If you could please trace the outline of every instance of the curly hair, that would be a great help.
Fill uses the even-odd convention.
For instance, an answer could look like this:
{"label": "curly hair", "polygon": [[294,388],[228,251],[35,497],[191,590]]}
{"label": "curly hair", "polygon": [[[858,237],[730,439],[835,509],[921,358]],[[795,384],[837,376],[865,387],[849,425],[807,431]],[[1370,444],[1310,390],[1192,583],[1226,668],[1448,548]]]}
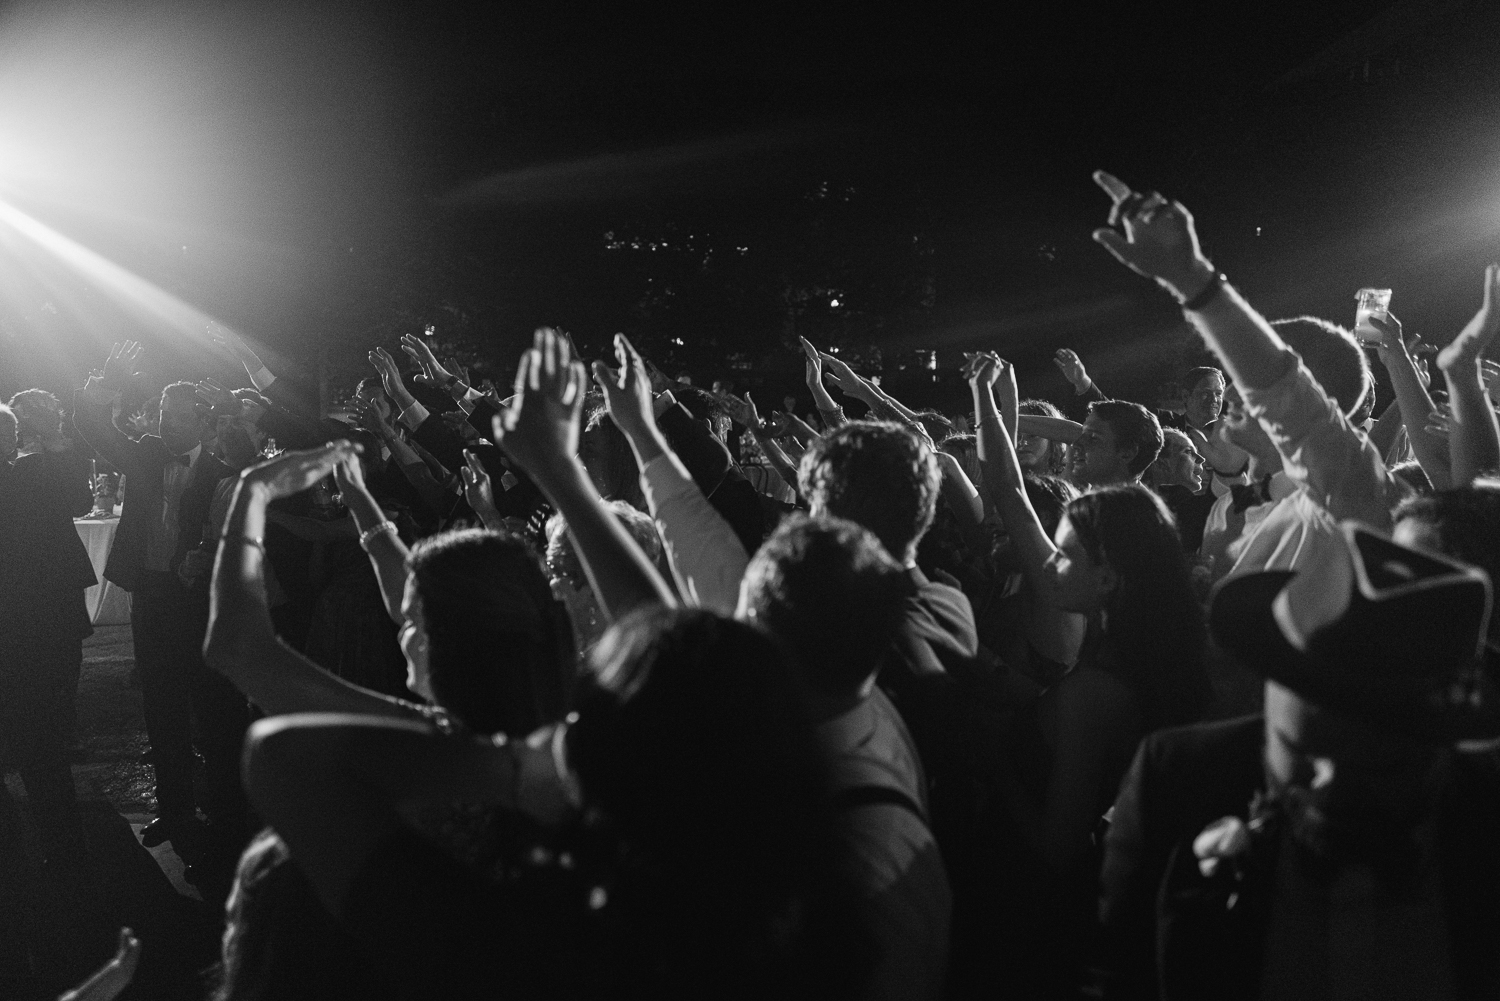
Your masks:
{"label": "curly hair", "polygon": [[1318,383],[1348,417],[1359,410],[1365,398],[1373,388],[1374,382],[1368,358],[1351,332],[1329,321],[1310,316],[1272,321],[1271,325],[1279,337],[1300,357],[1303,364]]}
{"label": "curly hair", "polygon": [[815,515],[827,514],[850,520],[870,530],[898,562],[908,565],[915,557],[917,545],[932,524],[942,476],[933,452],[915,433],[897,424],[880,422],[850,422],[816,440],[802,457],[798,472],[799,489]]}

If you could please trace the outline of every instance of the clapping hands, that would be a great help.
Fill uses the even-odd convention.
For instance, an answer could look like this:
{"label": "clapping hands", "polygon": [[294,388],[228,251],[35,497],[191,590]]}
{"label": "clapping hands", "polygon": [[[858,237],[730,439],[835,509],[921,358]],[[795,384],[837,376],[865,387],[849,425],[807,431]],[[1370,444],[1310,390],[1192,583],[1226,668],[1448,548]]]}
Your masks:
{"label": "clapping hands", "polygon": [[354,461],[359,453],[359,446],[343,438],[312,449],[297,451],[286,451],[274,458],[245,469],[240,475],[242,485],[258,489],[268,501],[301,493],[332,473],[339,464]]}

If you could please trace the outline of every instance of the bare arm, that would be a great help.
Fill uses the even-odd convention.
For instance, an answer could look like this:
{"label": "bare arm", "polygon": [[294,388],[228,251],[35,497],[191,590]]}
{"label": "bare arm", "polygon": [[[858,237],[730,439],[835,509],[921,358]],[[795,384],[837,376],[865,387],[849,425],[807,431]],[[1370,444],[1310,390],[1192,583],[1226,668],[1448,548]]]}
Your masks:
{"label": "bare arm", "polygon": [[1372,316],[1371,323],[1381,332],[1382,340],[1378,353],[1391,378],[1401,419],[1406,427],[1413,452],[1436,489],[1446,489],[1452,480],[1447,443],[1426,431],[1427,416],[1435,410],[1435,406],[1401,335],[1401,326],[1394,316],[1386,317]]}
{"label": "bare arm", "polygon": [[359,534],[362,546],[367,553],[379,585],[383,604],[390,619],[399,626],[405,622],[401,609],[407,577],[406,565],[409,551],[377,502],[365,486],[362,467],[357,457],[352,457],[339,463],[334,469],[336,481]]}
{"label": "bare arm", "polygon": [[565,519],[577,553],[602,608],[613,621],[640,607],[656,603],[675,605],[673,592],[619,521],[609,513],[576,453],[587,377],[581,363],[573,361],[566,341],[553,329],[537,330],[534,347],[523,355],[516,377],[516,394],[510,407],[494,421],[498,443],[532,478]]}
{"label": "bare arm", "polygon": [[333,464],[353,451],[346,441],[305,452],[289,453],[242,473],[219,549],[210,590],[210,620],[204,646],[204,661],[269,714],[313,711],[369,714],[402,718],[420,715],[415,706],[354,686],[327,672],[279,642],[272,625],[265,597],[263,537],[266,505],[272,498],[297,492],[323,476]]}
{"label": "bare arm", "polygon": [[837,413],[839,408],[822,382],[822,360],[817,350],[804,336],[799,339],[805,358],[805,382],[813,397],[815,407],[821,413]]}
{"label": "bare arm", "polygon": [[1487,396],[1481,369],[1482,356],[1500,334],[1500,265],[1492,264],[1486,270],[1482,306],[1476,315],[1452,343],[1438,354],[1438,364],[1448,384],[1452,427],[1450,444],[1454,485],[1469,485],[1477,475],[1500,471],[1500,430]]}

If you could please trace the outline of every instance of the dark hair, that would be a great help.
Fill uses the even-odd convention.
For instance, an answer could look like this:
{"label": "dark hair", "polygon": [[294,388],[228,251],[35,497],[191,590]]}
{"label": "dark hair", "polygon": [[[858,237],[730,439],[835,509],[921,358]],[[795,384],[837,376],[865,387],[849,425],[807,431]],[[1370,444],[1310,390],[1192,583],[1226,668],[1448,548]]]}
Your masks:
{"label": "dark hair", "polygon": [[913,411],[914,418],[919,421],[933,438],[949,436],[955,433],[957,429],[953,421],[937,409],[926,408],[921,410]]}
{"label": "dark hair", "polygon": [[[1500,480],[1481,479],[1468,486],[1438,491],[1404,500],[1396,509],[1393,516],[1395,522],[1411,519],[1430,525],[1436,530],[1439,544],[1444,554],[1479,567],[1487,572],[1495,584],[1500,587]],[[1492,618],[1491,631],[1495,630],[1498,621]]]}
{"label": "dark hair", "polygon": [[815,513],[820,507],[833,516],[846,518],[872,531],[895,559],[903,564],[911,559],[919,542],[932,523],[942,476],[933,453],[915,433],[895,423],[850,422],[817,439],[804,454],[799,467],[799,489]]}
{"label": "dark hair", "polygon": [[640,470],[629,442],[614,423],[602,401],[587,409],[588,416],[580,441],[580,452],[596,488],[604,499],[623,501],[637,507],[644,507],[640,484]]}
{"label": "dark hair", "polygon": [[554,600],[536,557],[522,539],[505,533],[472,529],[441,533],[416,543],[408,561],[428,639],[430,680],[434,699],[469,728],[481,733],[527,734],[541,725],[558,720],[567,712],[574,673],[574,646],[565,611]]}
{"label": "dark hair", "polygon": [[378,376],[364,376],[356,383],[354,393],[357,395],[365,391],[367,387],[371,388],[382,397],[386,397],[388,403],[390,399],[386,396],[382,379]]}
{"label": "dark hair", "polygon": [[1350,331],[1330,322],[1310,315],[1275,321],[1271,324],[1278,336],[1298,355],[1315,380],[1347,416],[1354,414],[1373,385],[1373,379],[1368,358]]}
{"label": "dark hair", "polygon": [[760,548],[744,573],[746,610],[775,637],[811,689],[830,694],[845,694],[858,689],[871,677],[895,633],[902,603],[913,589],[905,573],[870,531],[848,520],[829,517],[813,518],[794,514],[783,521]]}
{"label": "dark hair", "polygon": [[32,413],[36,406],[45,405],[55,414],[57,408],[61,408],[61,403],[55,394],[40,388],[32,388],[16,392],[11,398],[8,405],[17,424],[17,433],[21,441],[26,442],[36,439],[41,434],[41,428],[33,421]]}
{"label": "dark hair", "polygon": [[220,982],[211,995],[213,1001],[291,1001],[375,997],[383,991],[356,939],[328,914],[307,879],[291,858],[285,842],[268,827],[256,836],[242,854],[228,903],[221,961],[215,972]]}
{"label": "dark hair", "polygon": [[1434,491],[1434,487],[1426,472],[1417,460],[1412,459],[1398,463],[1390,467],[1390,475],[1412,489],[1416,494],[1423,495],[1430,494]]}
{"label": "dark hair", "polygon": [[1189,393],[1205,378],[1211,375],[1216,375],[1227,384],[1227,378],[1222,370],[1215,366],[1197,366],[1187,372],[1182,383],[1182,389]]}
{"label": "dark hair", "polygon": [[1127,466],[1128,475],[1138,477],[1155,461],[1165,441],[1159,421],[1152,412],[1140,404],[1119,400],[1107,400],[1090,403],[1088,410],[1089,416],[1097,416],[1113,429],[1117,449],[1135,448],[1135,454]]}
{"label": "dark hair", "polygon": [[1139,484],[1115,484],[1086,493],[1068,504],[1067,517],[1092,560],[1109,565],[1119,582],[1107,601],[1101,667],[1115,674],[1139,695],[1149,729],[1188,723],[1200,717],[1209,700],[1210,686],[1202,663],[1206,633],[1201,607],[1194,596],[1189,571],[1172,514],[1156,494]]}
{"label": "dark hair", "polygon": [[579,686],[576,721],[568,732],[568,762],[576,771],[586,800],[614,827],[625,846],[623,869],[610,887],[606,912],[627,983],[684,988],[685,984],[749,998],[794,994],[805,962],[827,963],[827,942],[810,943],[809,927],[831,927],[816,917],[835,898],[827,883],[833,856],[824,771],[794,673],[771,638],[753,627],[706,611],[650,606],[616,622],[595,648]]}
{"label": "dark hair", "polygon": [[1049,401],[1037,399],[1028,399],[1020,402],[1018,409],[1019,414],[1035,416],[1044,416],[1056,418],[1060,418],[1064,416],[1059,408]]}
{"label": "dark hair", "polygon": [[1069,504],[1079,496],[1078,490],[1070,483],[1058,476],[1026,473],[1023,478],[1023,484],[1033,509],[1047,536],[1053,537]]}
{"label": "dark hair", "polygon": [[694,419],[707,422],[716,436],[724,438],[732,422],[731,417],[718,400],[712,393],[694,386],[679,386],[673,388],[672,392],[675,399],[687,409]]}

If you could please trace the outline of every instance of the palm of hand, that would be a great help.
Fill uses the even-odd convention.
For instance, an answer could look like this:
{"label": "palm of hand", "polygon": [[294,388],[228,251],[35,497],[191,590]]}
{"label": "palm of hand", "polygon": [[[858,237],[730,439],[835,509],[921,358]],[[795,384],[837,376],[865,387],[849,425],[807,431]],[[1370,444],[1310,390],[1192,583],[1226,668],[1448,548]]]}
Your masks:
{"label": "palm of hand", "polygon": [[1500,294],[1500,265],[1492,264],[1486,268],[1483,304],[1476,314],[1453,341],[1439,352],[1437,359],[1438,366],[1445,371],[1464,363],[1477,363],[1486,349],[1493,343],[1500,330]]}

